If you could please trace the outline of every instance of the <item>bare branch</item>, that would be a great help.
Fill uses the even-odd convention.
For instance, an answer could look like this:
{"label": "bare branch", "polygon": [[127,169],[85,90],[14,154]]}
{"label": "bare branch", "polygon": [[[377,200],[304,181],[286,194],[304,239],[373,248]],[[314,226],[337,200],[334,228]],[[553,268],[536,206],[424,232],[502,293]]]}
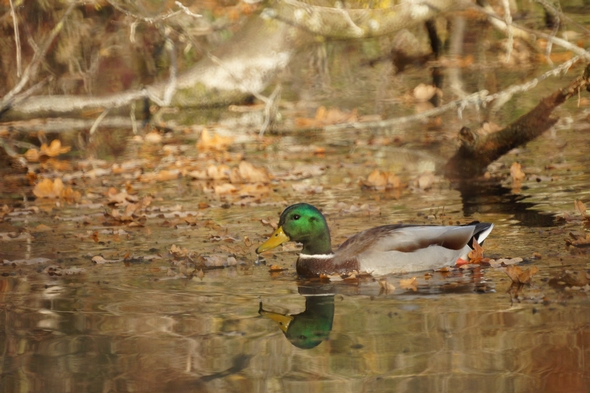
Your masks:
{"label": "bare branch", "polygon": [[62,29],[65,20],[69,15],[75,6],[76,2],[72,2],[65,11],[60,20],[52,30],[40,50],[36,51],[31,62],[25,70],[21,79],[13,89],[7,93],[0,104],[0,113],[2,113],[16,101],[19,99],[17,96],[32,78],[36,76],[40,62],[41,63],[54,40]]}
{"label": "bare branch", "polygon": [[106,109],[105,109],[98,117],[95,121],[91,128],[90,127],[89,134],[92,135],[93,135],[102,120],[107,116],[110,111],[110,108]]}
{"label": "bare branch", "polygon": [[310,5],[296,0],[276,0],[271,2],[271,6],[265,9],[262,16],[268,18],[272,18],[300,28],[314,34],[340,39],[373,37],[392,33],[432,18],[447,11],[465,8],[470,3],[462,0],[442,0],[436,1],[436,5],[431,5],[428,1],[412,2],[405,2],[389,8],[369,9],[345,9]]}
{"label": "bare branch", "polygon": [[439,115],[452,110],[457,110],[460,118],[464,109],[470,106],[477,108],[486,106],[489,102],[499,99],[506,103],[515,93],[525,92],[537,86],[539,82],[552,76],[559,76],[566,72],[576,62],[582,57],[576,56],[568,61],[523,84],[515,85],[497,93],[490,95],[487,90],[482,90],[472,94],[462,99],[452,101],[442,106],[423,112],[419,114],[373,122],[364,122],[346,123],[326,126],[323,129],[327,131],[332,131],[349,128],[365,129],[370,128],[390,128],[407,123],[426,120],[430,117]]}
{"label": "bare branch", "polygon": [[13,0],[9,0],[10,5],[11,9],[11,16],[13,20],[14,31],[15,39],[16,52],[17,72],[17,77],[21,78],[22,72],[22,68],[21,47],[20,38],[18,25],[18,21],[14,6]]}
{"label": "bare branch", "polygon": [[175,4],[186,14],[193,17],[197,18],[201,18],[202,16],[203,15],[193,13],[185,6],[180,2],[179,1],[175,1]]}
{"label": "bare branch", "polygon": [[507,27],[508,36],[507,51],[506,58],[505,62],[509,63],[514,45],[514,38],[512,24],[512,18],[510,8],[509,0],[502,0],[504,11],[504,17],[505,23]]}

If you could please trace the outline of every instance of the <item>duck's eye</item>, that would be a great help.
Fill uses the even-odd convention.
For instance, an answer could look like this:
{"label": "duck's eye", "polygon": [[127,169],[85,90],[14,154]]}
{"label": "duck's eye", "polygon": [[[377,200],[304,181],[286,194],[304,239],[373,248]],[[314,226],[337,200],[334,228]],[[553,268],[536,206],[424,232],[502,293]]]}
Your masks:
{"label": "duck's eye", "polygon": [[299,220],[301,216],[297,214],[296,214],[292,216],[293,220]]}

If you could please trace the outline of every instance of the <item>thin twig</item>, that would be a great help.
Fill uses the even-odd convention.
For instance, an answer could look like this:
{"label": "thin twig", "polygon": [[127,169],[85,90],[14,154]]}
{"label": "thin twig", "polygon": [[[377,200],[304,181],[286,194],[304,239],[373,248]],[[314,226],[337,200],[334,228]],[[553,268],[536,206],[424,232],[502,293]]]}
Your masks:
{"label": "thin twig", "polygon": [[[573,52],[577,55],[583,57],[587,60],[590,60],[590,53],[582,48],[570,43],[567,41],[536,30],[531,29],[512,23],[513,32],[515,36],[520,36],[524,38],[530,39],[531,35],[543,38]],[[494,12],[480,6],[472,5],[472,7],[492,18],[496,21],[493,25],[504,31],[507,27],[501,17]]]}
{"label": "thin twig", "polygon": [[110,112],[110,108],[106,109],[105,109],[98,117],[90,129],[89,134],[92,135],[94,134],[100,123],[108,114]]}
{"label": "thin twig", "polygon": [[172,17],[180,13],[182,11],[174,11],[168,10],[168,13],[154,17],[145,17],[138,15],[119,6],[115,1],[107,0],[108,3],[114,8],[126,15],[149,24],[154,24],[158,22]]}
{"label": "thin twig", "polygon": [[504,20],[506,24],[507,28],[508,35],[507,50],[506,58],[505,62],[508,63],[510,60],[513,48],[514,42],[514,36],[512,26],[512,18],[510,8],[509,0],[502,0],[504,11]]}
{"label": "thin twig", "polygon": [[282,85],[277,85],[273,92],[265,103],[264,114],[264,119],[263,123],[259,132],[259,137],[262,137],[268,127],[274,120],[276,116],[277,104],[280,98],[280,94],[282,90]]}
{"label": "thin twig", "polygon": [[180,2],[179,1],[175,1],[175,4],[184,11],[184,13],[190,16],[197,18],[201,18],[202,16],[203,15],[193,13],[185,6]]}
{"label": "thin twig", "polygon": [[136,111],[136,105],[135,101],[131,103],[130,108],[130,117],[132,126],[133,134],[136,135],[137,135],[138,129],[136,122],[135,109]]}
{"label": "thin twig", "polygon": [[21,47],[20,38],[18,25],[18,21],[16,13],[14,6],[13,0],[9,0],[10,5],[11,9],[11,16],[13,20],[14,31],[16,51],[17,73],[17,77],[21,78],[22,72],[22,68]]}
{"label": "thin twig", "polygon": [[177,66],[175,46],[173,41],[169,36],[167,26],[164,30],[165,42],[165,46],[168,51],[170,59],[169,79],[163,93],[163,97],[159,98],[157,95],[146,89],[149,98],[157,104],[157,105],[162,107],[169,106],[176,91],[177,85]]}

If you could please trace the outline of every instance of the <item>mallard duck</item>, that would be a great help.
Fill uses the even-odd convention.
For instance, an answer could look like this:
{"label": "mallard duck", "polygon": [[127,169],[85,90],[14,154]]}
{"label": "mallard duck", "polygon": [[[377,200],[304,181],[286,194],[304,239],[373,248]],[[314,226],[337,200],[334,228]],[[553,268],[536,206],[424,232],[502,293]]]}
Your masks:
{"label": "mallard duck", "polygon": [[437,269],[455,264],[459,259],[467,260],[467,254],[471,251],[474,239],[480,245],[493,229],[493,224],[475,222],[460,226],[413,225],[385,225],[365,230],[349,238],[334,252],[332,251],[330,233],[325,217],[316,207],[306,203],[299,203],[287,207],[281,214],[278,227],[267,241],[256,249],[258,254],[276,247],[290,240],[301,243],[303,247],[296,264],[297,273],[302,276],[311,278],[325,275],[359,273],[368,273],[374,275],[381,275],[395,273],[404,273]]}

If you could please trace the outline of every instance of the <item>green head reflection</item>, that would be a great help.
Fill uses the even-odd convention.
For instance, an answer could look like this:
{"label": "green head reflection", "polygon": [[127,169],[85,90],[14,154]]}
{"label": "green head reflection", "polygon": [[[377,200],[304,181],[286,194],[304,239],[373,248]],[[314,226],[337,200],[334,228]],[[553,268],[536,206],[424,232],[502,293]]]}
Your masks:
{"label": "green head reflection", "polygon": [[264,310],[260,302],[259,314],[276,322],[287,338],[294,346],[304,349],[310,349],[315,347],[328,338],[331,330],[334,316],[334,295],[317,295],[313,296],[306,296],[305,311],[295,315],[282,314]]}

